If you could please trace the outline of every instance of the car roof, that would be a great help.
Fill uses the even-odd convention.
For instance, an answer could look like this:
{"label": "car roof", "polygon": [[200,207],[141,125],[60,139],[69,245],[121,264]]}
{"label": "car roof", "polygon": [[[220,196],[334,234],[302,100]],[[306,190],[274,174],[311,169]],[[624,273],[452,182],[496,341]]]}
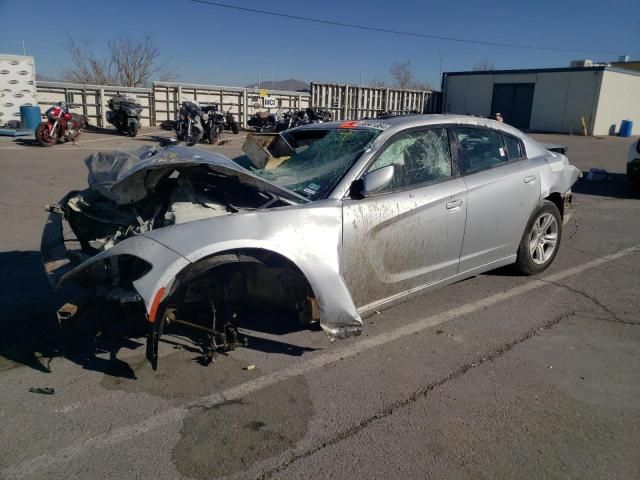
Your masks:
{"label": "car roof", "polygon": [[291,130],[327,129],[340,128],[374,128],[382,130],[391,130],[394,132],[408,128],[432,125],[450,124],[483,126],[499,130],[522,138],[524,133],[502,122],[482,117],[469,115],[447,114],[410,114],[406,115],[401,115],[384,118],[378,118],[359,120],[350,120],[308,124]]}

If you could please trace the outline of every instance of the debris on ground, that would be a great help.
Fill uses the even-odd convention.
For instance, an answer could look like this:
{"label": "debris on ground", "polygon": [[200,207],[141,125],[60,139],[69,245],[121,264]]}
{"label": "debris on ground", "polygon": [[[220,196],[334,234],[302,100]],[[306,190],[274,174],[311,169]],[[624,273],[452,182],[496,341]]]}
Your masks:
{"label": "debris on ground", "polygon": [[256,367],[256,365],[250,364],[252,365],[248,365],[243,368],[245,370],[254,370]]}
{"label": "debris on ground", "polygon": [[31,387],[30,389],[29,387],[29,392],[34,393],[36,393],[48,395],[53,395],[55,392],[53,388],[49,387]]}

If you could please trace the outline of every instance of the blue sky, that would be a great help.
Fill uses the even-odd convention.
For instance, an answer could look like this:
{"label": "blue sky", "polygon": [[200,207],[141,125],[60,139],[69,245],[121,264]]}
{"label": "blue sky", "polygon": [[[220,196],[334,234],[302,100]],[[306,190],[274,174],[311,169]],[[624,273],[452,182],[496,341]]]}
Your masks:
{"label": "blue sky", "polygon": [[[68,33],[77,38],[93,38],[97,49],[103,49],[107,39],[120,35],[151,34],[164,59],[177,68],[180,82],[240,85],[256,82],[260,67],[263,80],[294,78],[311,81],[359,82],[361,72],[365,84],[374,79],[389,81],[389,67],[395,61],[411,60],[416,79],[439,85],[440,56],[444,71],[469,70],[477,61],[490,60],[499,69],[568,66],[570,59],[587,58],[602,60],[617,60],[617,54],[555,52],[492,47],[415,38],[308,23],[247,13],[192,3],[185,0],[111,0],[107,1],[67,0],[60,2],[37,0],[0,0],[0,52],[21,54],[24,39],[27,53],[36,57],[36,68],[41,75],[56,77],[67,62],[64,46]],[[351,1],[341,0],[306,1],[226,0],[235,5],[400,30],[497,42],[528,44],[550,47],[613,51],[640,59],[640,0],[539,0],[532,2],[513,0],[439,0]]]}

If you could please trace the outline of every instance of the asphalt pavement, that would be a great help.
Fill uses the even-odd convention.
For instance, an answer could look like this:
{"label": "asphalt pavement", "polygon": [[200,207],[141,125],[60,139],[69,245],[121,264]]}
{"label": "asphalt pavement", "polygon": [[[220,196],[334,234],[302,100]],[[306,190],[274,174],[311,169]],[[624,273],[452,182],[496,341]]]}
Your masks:
{"label": "asphalt pavement", "polygon": [[[220,356],[211,367],[198,363],[201,353],[193,338],[176,333],[162,337],[159,368],[155,373],[144,360],[144,339],[131,334],[113,344],[92,336],[79,325],[75,334],[62,336],[56,329],[55,311],[64,298],[50,290],[40,264],[39,243],[45,216],[43,206],[57,201],[64,193],[87,185],[83,159],[94,151],[150,144],[172,133],[150,129],[134,140],[108,132],[83,133],[80,142],[47,148],[33,146],[29,140],[0,139],[0,312],[0,478],[154,478],[158,479],[269,478],[367,479],[412,478],[514,478],[639,479],[640,469],[640,198],[626,191],[624,173],[630,138],[533,135],[543,141],[567,144],[570,161],[581,169],[604,168],[608,173],[604,181],[579,180],[574,189],[575,218],[565,227],[562,245],[553,266],[537,277],[521,277],[504,268],[425,294],[365,319],[363,336],[333,343],[317,328],[276,317],[248,329],[249,345]],[[243,133],[221,146],[202,145],[232,157],[240,153]],[[51,387],[53,394],[29,391]]]}

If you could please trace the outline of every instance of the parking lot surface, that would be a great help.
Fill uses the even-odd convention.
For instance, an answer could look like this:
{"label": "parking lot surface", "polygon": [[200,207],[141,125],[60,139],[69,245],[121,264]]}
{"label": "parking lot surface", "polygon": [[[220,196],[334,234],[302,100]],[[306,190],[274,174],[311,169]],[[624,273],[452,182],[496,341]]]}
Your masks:
{"label": "parking lot surface", "polygon": [[[508,268],[495,271],[425,294],[365,319],[363,336],[333,343],[315,326],[301,326],[276,317],[248,331],[249,345],[220,356],[213,366],[199,365],[200,350],[190,337],[168,333],[161,343],[159,369],[154,373],[144,358],[144,339],[132,335],[107,345],[83,331],[67,337],[57,331],[55,311],[64,298],[50,289],[40,264],[39,243],[45,216],[43,208],[69,191],[86,187],[85,157],[96,151],[150,144],[172,133],[152,129],[133,139],[106,131],[83,133],[78,143],[41,148],[26,140],[0,138],[0,308],[0,478],[210,478],[591,478],[640,479],[640,200],[626,190],[624,174],[630,138],[533,135],[544,142],[568,144],[570,161],[585,172],[594,167],[608,170],[603,181],[579,180],[574,189],[575,217],[565,228],[560,251],[552,267],[538,277],[517,277]],[[240,133],[221,146],[200,145],[232,157],[239,154],[244,134]],[[46,387],[55,391],[50,395],[28,391]]]}

